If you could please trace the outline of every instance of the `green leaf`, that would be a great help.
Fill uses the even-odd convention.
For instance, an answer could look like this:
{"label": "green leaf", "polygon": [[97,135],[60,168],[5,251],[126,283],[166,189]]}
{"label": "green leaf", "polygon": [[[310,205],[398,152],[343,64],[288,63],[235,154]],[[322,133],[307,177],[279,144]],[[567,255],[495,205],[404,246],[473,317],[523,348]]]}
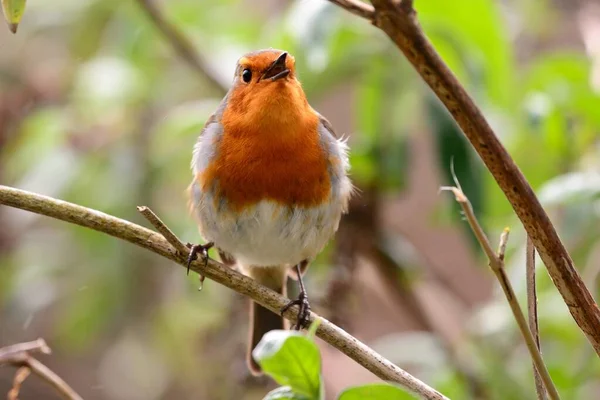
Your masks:
{"label": "green leaf", "polygon": [[14,33],[16,33],[18,26],[24,12],[25,8],[26,0],[2,0],[2,6],[5,18],[9,26],[10,30]]}
{"label": "green leaf", "polygon": [[273,330],[264,335],[252,354],[265,373],[269,375],[280,385],[289,386],[296,392],[307,396],[311,399],[319,399],[321,392],[321,361],[319,351],[315,343],[298,332],[285,330]]}
{"label": "green leaf", "polygon": [[375,383],[351,388],[347,389],[340,394],[338,400],[411,400],[415,398],[396,386],[384,383]]}
{"label": "green leaf", "polygon": [[291,387],[287,386],[283,386],[273,390],[268,393],[262,400],[310,400],[309,398],[302,394],[295,392]]}

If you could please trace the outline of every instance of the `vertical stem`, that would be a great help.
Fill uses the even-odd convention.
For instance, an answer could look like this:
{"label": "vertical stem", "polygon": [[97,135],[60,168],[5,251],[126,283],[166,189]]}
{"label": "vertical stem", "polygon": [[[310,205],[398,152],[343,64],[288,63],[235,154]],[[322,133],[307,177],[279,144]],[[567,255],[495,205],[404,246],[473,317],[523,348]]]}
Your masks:
{"label": "vertical stem", "polygon": [[[526,251],[526,276],[527,298],[527,302],[529,326],[538,350],[541,354],[538,325],[537,302],[535,268],[535,248],[528,234],[527,238]],[[546,400],[547,398],[541,377],[534,363],[533,365],[533,371],[536,390],[538,400]]]}

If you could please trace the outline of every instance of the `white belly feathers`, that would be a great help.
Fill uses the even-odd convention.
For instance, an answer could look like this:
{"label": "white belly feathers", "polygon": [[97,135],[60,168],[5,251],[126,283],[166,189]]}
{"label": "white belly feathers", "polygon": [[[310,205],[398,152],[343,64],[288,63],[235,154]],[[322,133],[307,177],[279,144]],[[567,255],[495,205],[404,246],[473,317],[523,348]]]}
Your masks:
{"label": "white belly feathers", "polygon": [[326,203],[320,207],[304,208],[291,208],[280,205],[272,201],[264,200],[254,206],[248,207],[239,213],[230,211],[218,210],[211,196],[204,195],[196,210],[200,221],[201,234],[208,240],[213,241],[223,250],[233,255],[239,263],[248,266],[263,266],[294,265],[306,259],[311,260],[321,251],[338,228],[343,206],[342,202]]}

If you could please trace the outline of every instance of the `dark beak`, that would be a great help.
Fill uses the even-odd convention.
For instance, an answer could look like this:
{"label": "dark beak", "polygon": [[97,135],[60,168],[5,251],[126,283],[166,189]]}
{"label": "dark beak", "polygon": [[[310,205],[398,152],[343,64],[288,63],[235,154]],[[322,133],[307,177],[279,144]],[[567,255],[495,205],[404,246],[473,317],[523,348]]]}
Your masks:
{"label": "dark beak", "polygon": [[285,77],[289,75],[290,70],[286,68],[286,64],[287,52],[282,52],[279,56],[266,70],[261,77],[261,80],[268,79],[274,81]]}

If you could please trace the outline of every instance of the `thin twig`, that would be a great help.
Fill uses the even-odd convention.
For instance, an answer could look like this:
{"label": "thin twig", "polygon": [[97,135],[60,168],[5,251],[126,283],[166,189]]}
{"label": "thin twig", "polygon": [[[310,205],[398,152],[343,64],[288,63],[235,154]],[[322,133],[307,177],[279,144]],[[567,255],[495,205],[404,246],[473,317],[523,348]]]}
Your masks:
{"label": "thin twig", "polygon": [[[135,224],[98,211],[49,197],[5,186],[0,185],[0,204],[26,210],[99,231],[142,247],[177,263],[183,266],[187,266],[187,254],[182,254],[160,234]],[[321,321],[316,335],[383,380],[394,382],[402,386],[408,391],[425,399],[442,400],[448,398],[398,367],[346,332],[323,318],[311,313],[310,321],[320,317]],[[192,270],[243,295],[247,296],[264,307],[278,314],[283,308],[290,300],[259,284],[254,280],[209,258],[207,263],[202,260],[194,260],[191,265]],[[297,322],[298,306],[293,306],[284,313],[284,317],[293,322]]]}
{"label": "thin twig", "polygon": [[31,356],[29,353],[34,352],[41,352],[45,354],[49,354],[50,350],[43,339],[36,340],[38,341],[21,343],[5,347],[0,349],[0,365],[11,365],[18,368],[17,373],[13,382],[13,386],[8,395],[9,399],[16,399],[19,393],[21,385],[28,375],[23,368],[34,373],[43,380],[50,384],[62,397],[68,400],[82,400],[82,398],[63,380],[55,373],[39,361]]}
{"label": "thin twig", "polygon": [[[536,284],[535,257],[535,248],[532,242],[528,235],[526,246],[526,276],[527,298],[528,318],[529,326],[538,350],[541,354],[538,323]],[[545,400],[547,399],[542,380],[538,371],[534,363],[533,367],[534,379],[536,390],[538,400]]]}
{"label": "thin twig", "polygon": [[18,400],[19,393],[23,383],[31,373],[31,369],[25,366],[18,368],[13,379],[13,384],[7,395],[7,400]]}
{"label": "thin twig", "polygon": [[208,80],[211,85],[218,91],[222,93],[227,92],[227,88],[219,77],[216,71],[197,51],[194,46],[183,33],[181,33],[177,27],[166,20],[157,6],[155,5],[153,0],[136,0],[156,27],[163,35],[179,55],[183,59],[188,63],[190,67],[204,79]]}
{"label": "thin twig", "polygon": [[[480,110],[428,40],[421,28],[414,12],[398,5],[396,0],[371,0],[376,12],[369,20],[388,35],[446,107],[471,143],[506,196],[534,244],[555,285],[562,296],[574,319],[585,334],[599,356],[600,354],[600,310],[586,287],[558,235],[547,214],[542,207],[533,190],[484,117]],[[344,1],[331,1],[357,15]]]}
{"label": "thin twig", "polygon": [[365,19],[372,20],[374,15],[375,10],[370,4],[364,3],[359,0],[330,0],[330,2],[334,3],[352,13]]}
{"label": "thin twig", "polygon": [[[167,241],[183,255],[189,255],[191,248],[186,246],[179,239],[153,211],[149,208],[145,206],[138,206],[137,208],[140,213],[160,232]],[[202,289],[205,276],[201,274],[199,274],[200,285],[199,290]]]}
{"label": "thin twig", "polygon": [[47,345],[44,339],[40,338],[36,340],[28,342],[24,342],[13,345],[11,345],[0,348],[0,364],[2,364],[2,360],[6,357],[9,357],[15,354],[20,353],[26,353],[39,352],[43,354],[51,354],[51,349]]}
{"label": "thin twig", "polygon": [[515,319],[529,351],[533,362],[539,372],[542,379],[551,399],[556,400],[560,398],[533,338],[524,315],[520,307],[504,268],[504,254],[509,232],[507,227],[501,236],[498,252],[494,252],[486,235],[477,220],[474,213],[470,202],[463,192],[457,187],[443,187],[442,190],[451,191],[454,195],[456,200],[460,205],[469,224],[489,260],[489,265],[496,276],[501,286],[509,304]]}
{"label": "thin twig", "polygon": [[169,243],[183,255],[189,254],[190,249],[182,242],[178,238],[151,209],[145,206],[138,206],[137,208],[140,213],[158,230]]}
{"label": "thin twig", "polygon": [[31,370],[34,373],[54,387],[65,399],[74,400],[82,400],[82,397],[77,394],[70,386],[55,373],[53,371],[36,359],[30,356],[27,361],[27,365]]}

